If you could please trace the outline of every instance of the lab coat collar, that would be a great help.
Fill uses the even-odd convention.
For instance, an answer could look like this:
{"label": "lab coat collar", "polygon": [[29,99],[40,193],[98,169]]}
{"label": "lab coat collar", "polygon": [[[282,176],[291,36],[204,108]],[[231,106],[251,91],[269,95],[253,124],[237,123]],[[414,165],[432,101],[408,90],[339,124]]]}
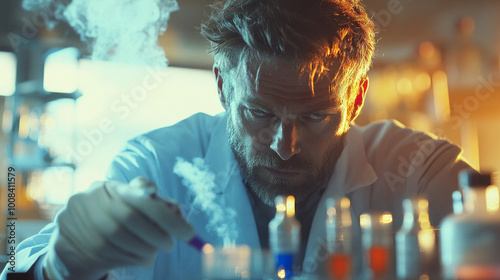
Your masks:
{"label": "lab coat collar", "polygon": [[377,176],[372,166],[368,161],[366,157],[366,152],[361,133],[358,126],[351,125],[351,128],[347,134],[346,145],[342,153],[335,166],[334,172],[330,178],[327,187],[317,208],[311,228],[303,264],[303,272],[308,273],[321,274],[325,273],[324,269],[325,267],[324,262],[328,259],[328,254],[326,250],[326,229],[325,225],[326,219],[326,198],[338,198],[343,197],[359,189],[370,185],[377,180]]}

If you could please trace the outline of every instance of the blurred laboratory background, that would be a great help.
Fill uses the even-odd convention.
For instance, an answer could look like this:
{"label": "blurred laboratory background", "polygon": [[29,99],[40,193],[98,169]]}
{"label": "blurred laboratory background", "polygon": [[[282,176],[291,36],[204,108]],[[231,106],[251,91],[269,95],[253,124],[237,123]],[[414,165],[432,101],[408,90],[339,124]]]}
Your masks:
{"label": "blurred laboratory background", "polygon": [[[211,69],[212,59],[206,50],[209,46],[199,33],[200,21],[208,13],[209,0],[180,0],[179,9],[171,14],[166,31],[159,35],[158,43],[170,63],[168,67],[153,67],[135,63],[90,60],[89,45],[81,41],[81,36],[64,20],[52,27],[55,11],[49,7],[35,7],[33,12],[24,10],[21,1],[1,1],[0,9],[0,159],[0,255],[5,255],[6,243],[7,167],[15,167],[16,216],[18,220],[16,239],[21,240],[37,231],[52,219],[54,214],[73,193],[86,189],[92,181],[103,179],[108,164],[129,138],[152,129],[172,124],[196,112],[215,114],[224,111],[219,103]],[[364,109],[356,122],[361,125],[381,119],[395,119],[412,128],[428,131],[462,146],[466,157],[474,167],[483,170],[500,171],[500,16],[500,0],[368,0],[365,4],[379,30],[376,55],[370,74],[370,87]],[[102,12],[106,16],[113,14],[114,7]],[[137,38],[124,43],[134,44],[143,39]]]}

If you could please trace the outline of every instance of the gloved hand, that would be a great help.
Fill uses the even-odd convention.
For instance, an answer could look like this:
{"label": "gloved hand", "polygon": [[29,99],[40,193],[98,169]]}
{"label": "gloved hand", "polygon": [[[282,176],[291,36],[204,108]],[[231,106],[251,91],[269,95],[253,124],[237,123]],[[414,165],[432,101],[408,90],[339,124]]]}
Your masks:
{"label": "gloved hand", "polygon": [[44,260],[43,266],[46,277],[51,280],[70,279],[78,280],[83,279],[95,280],[104,277],[108,271],[118,267],[144,265],[152,263],[159,248],[169,250],[173,247],[172,236],[184,241],[190,240],[194,236],[194,231],[181,215],[178,205],[171,201],[167,202],[153,195],[156,191],[156,186],[151,182],[139,177],[127,184],[110,181],[102,181],[93,183],[88,191],[77,194],[70,198],[66,206],[57,217],[58,228],[54,233],[49,244],[49,250]]}

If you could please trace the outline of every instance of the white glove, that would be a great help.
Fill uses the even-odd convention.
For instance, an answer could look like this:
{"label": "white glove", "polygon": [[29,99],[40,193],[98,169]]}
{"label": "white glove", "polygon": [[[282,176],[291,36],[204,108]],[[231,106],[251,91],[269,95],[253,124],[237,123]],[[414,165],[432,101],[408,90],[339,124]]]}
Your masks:
{"label": "white glove", "polygon": [[159,248],[169,250],[174,246],[171,235],[183,241],[189,240],[194,236],[194,231],[181,215],[178,205],[171,201],[167,202],[153,195],[156,191],[156,186],[151,182],[139,177],[128,184],[110,181],[102,181],[93,183],[88,191],[77,194],[70,198],[66,207],[61,212],[57,219],[58,229],[54,233],[49,244],[49,250],[45,258],[43,266],[46,275],[50,280],[71,279],[77,280],[82,279],[94,280],[102,278],[108,271],[118,267],[144,265],[151,264]]}

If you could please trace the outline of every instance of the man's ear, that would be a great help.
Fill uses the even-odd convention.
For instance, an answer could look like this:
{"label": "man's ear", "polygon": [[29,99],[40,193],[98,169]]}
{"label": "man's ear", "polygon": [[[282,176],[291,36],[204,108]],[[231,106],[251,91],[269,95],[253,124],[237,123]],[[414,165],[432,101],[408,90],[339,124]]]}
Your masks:
{"label": "man's ear", "polygon": [[363,106],[366,95],[367,90],[369,86],[369,81],[368,76],[360,81],[360,83],[357,95],[355,101],[353,105],[353,108],[351,116],[351,122],[355,120],[358,116],[360,113]]}
{"label": "man's ear", "polygon": [[213,72],[217,83],[218,93],[219,99],[222,106],[226,111],[227,109],[226,99],[223,90],[223,81],[219,68],[218,69],[215,65],[213,68]]}

